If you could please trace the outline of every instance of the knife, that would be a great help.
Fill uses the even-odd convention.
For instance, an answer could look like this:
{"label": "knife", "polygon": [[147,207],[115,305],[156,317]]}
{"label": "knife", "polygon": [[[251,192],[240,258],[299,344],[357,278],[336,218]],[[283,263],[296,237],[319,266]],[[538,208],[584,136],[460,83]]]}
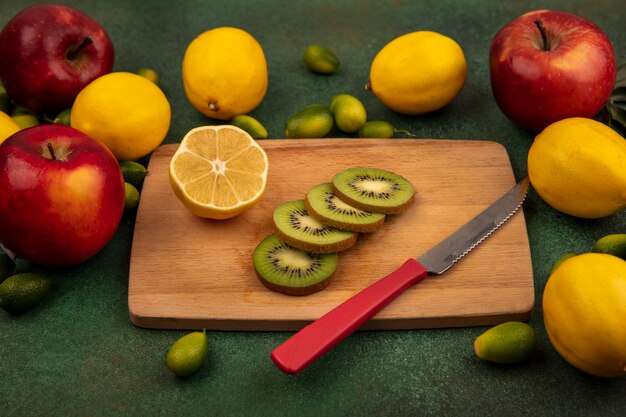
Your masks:
{"label": "knife", "polygon": [[496,201],[451,235],[417,258],[410,258],[403,265],[383,278],[359,292],[318,319],[294,334],[271,352],[271,359],[280,370],[289,374],[296,374],[312,363],[356,330],[409,287],[421,281],[429,274],[440,275],[484,240],[510,218],[521,207],[529,187],[529,180],[527,176]]}

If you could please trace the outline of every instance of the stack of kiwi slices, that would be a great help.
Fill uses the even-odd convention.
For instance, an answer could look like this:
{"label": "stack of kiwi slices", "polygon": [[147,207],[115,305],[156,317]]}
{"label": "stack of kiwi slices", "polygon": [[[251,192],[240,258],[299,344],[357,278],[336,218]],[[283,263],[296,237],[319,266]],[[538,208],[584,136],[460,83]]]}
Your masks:
{"label": "stack of kiwi slices", "polygon": [[386,216],[402,213],[413,203],[415,191],[410,182],[400,175],[383,169],[358,167],[347,169],[336,174],[329,183],[322,183],[310,189],[303,200],[289,201],[279,205],[275,210],[273,216],[274,233],[263,240],[254,250],[253,261],[258,278],[269,289],[289,295],[307,295],[319,291],[327,286],[338,265],[338,253],[355,245],[359,233],[370,233],[382,228]]}

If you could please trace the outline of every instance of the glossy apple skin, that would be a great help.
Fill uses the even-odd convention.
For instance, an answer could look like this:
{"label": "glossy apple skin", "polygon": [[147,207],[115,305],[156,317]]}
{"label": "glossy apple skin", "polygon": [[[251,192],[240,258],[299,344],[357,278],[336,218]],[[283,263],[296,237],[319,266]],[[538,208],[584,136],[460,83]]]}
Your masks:
{"label": "glossy apple skin", "polygon": [[[584,18],[566,12],[539,10],[522,15],[505,26],[495,35],[490,48],[490,68],[492,91],[498,106],[507,117],[520,126],[537,133],[553,122],[570,117],[593,117],[599,112],[612,92],[616,77],[616,62],[613,48],[609,39],[601,29]],[[551,50],[542,50],[543,42],[541,34],[536,24],[537,19],[543,23]]]}
{"label": "glossy apple skin", "polygon": [[[10,20],[0,33],[0,78],[11,98],[17,103],[36,112],[56,112],[69,108],[82,88],[94,79],[111,71],[113,66],[114,52],[111,40],[100,24],[89,16],[71,7],[51,4],[43,4],[29,7],[21,11]],[[68,58],[68,52],[77,47],[87,36],[92,42],[86,46],[72,59]]]}
{"label": "glossy apple skin", "polygon": [[[50,266],[66,266],[79,264],[99,252],[115,234],[123,212],[125,196],[123,178],[117,161],[111,152],[97,141],[77,130],[64,125],[46,124],[22,130],[14,134],[0,145],[0,241],[5,247],[19,256],[39,264]],[[52,160],[46,144],[51,144],[58,159]]]}

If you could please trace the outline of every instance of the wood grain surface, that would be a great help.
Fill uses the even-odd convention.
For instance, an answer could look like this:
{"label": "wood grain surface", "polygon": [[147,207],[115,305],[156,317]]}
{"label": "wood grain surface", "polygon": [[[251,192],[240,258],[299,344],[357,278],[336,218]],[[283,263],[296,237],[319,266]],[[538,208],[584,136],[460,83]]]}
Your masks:
{"label": "wood grain surface", "polygon": [[[161,146],[152,154],[138,209],[131,253],[128,302],[131,321],[139,327],[161,328],[266,331],[300,329],[358,291],[397,268],[408,258],[418,256],[460,227],[514,185],[515,180],[507,152],[502,145],[488,141],[407,139],[308,139],[304,140],[266,140],[258,142],[267,152],[270,163],[267,187],[264,195],[252,209],[232,219],[219,221],[199,218],[190,213],[176,197],[169,184],[168,166],[177,144]],[[390,170],[405,176],[416,188],[416,201],[408,211],[396,216],[388,216],[382,229],[372,234],[362,234],[354,247],[339,254],[339,266],[329,286],[322,291],[305,297],[286,296],[266,289],[256,278],[251,256],[256,245],[272,231],[272,214],[275,207],[285,201],[303,198],[310,187],[330,180],[337,171],[353,166],[371,166]],[[432,276],[410,289],[364,325],[362,329],[406,329],[489,325],[508,320],[528,320],[534,303],[533,277],[525,219],[521,210],[488,239],[441,276]]]}

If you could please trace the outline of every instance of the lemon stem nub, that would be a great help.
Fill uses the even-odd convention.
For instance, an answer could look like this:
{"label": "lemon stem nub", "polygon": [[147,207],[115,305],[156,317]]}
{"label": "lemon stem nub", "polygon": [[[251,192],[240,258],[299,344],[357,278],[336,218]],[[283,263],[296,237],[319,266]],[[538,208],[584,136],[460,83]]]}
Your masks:
{"label": "lemon stem nub", "polygon": [[215,112],[219,112],[220,108],[217,101],[211,101],[208,106],[210,110]]}
{"label": "lemon stem nub", "polygon": [[56,156],[54,150],[54,149],[50,142],[47,142],[46,145],[48,150],[50,154],[50,158],[53,160],[56,160]]}
{"label": "lemon stem nub", "polygon": [[534,22],[538,29],[541,35],[542,39],[542,50],[546,51],[550,51],[551,50],[547,36],[544,25],[543,24],[541,20],[537,20]]}

